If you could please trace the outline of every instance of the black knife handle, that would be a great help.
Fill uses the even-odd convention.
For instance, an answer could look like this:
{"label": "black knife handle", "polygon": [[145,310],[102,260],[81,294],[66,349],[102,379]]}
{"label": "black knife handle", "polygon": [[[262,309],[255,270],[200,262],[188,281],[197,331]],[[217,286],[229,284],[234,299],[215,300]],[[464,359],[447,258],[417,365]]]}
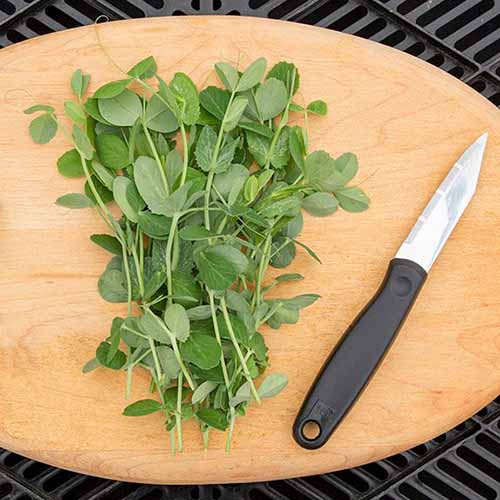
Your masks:
{"label": "black knife handle", "polygon": [[[335,429],[347,414],[370,380],[386,354],[405,320],[427,276],[426,271],[413,261],[405,259],[392,259],[383,282],[375,295],[349,327],[328,358],[308,393],[294,423],[293,436],[297,443],[305,448],[316,449],[324,445]],[[310,422],[316,424],[319,434],[313,440],[304,435],[304,426]]]}

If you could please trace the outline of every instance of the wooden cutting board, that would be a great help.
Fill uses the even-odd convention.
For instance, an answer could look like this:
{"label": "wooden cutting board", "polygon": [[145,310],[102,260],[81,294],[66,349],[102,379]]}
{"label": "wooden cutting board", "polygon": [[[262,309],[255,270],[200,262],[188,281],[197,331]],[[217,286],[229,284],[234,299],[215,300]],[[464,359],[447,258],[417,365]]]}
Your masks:
{"label": "wooden cutting board", "polygon": [[[307,219],[302,240],[311,245],[324,261],[320,266],[301,252],[290,271],[300,271],[307,279],[283,288],[283,294],[318,292],[324,298],[302,313],[300,324],[266,332],[273,370],[288,373],[290,384],[280,396],[248,411],[248,416],[238,420],[232,453],[223,452],[224,435],[213,432],[209,451],[203,451],[201,438],[193,422],[185,431],[186,452],[175,457],[170,454],[160,415],[134,419],[120,416],[124,404],[124,376],[100,369],[84,377],[80,368],[106,333],[111,317],[124,313],[124,307],[103,302],[95,287],[108,257],[87,238],[103,225],[92,211],[70,211],[54,205],[56,196],[81,189],[82,181],[61,178],[55,168],[56,159],[69,146],[62,137],[44,147],[32,144],[27,132],[29,119],[20,111],[36,101],[59,107],[70,96],[68,79],[77,66],[92,74],[91,91],[108,80],[122,77],[97,44],[95,27],[81,28],[34,39],[0,51],[0,155],[1,161],[0,244],[0,446],[41,461],[93,475],[150,483],[205,483],[267,480],[326,472],[381,459],[433,438],[469,417],[499,393],[500,383],[500,111],[471,89],[432,66],[384,46],[326,30],[289,23],[249,18],[198,17],[125,21],[98,26],[103,45],[121,67],[128,67],[146,55],[154,55],[166,80],[176,71],[189,72],[200,85],[211,79],[213,63],[222,60],[246,63],[265,55],[271,63],[284,59],[295,62],[301,71],[301,100],[326,99],[331,110],[327,118],[311,118],[311,148],[325,148],[335,155],[348,150],[358,154],[361,166],[359,177],[373,202],[365,214],[338,213],[328,219]],[[318,451],[304,451],[293,442],[291,424],[305,393],[329,351],[362,306],[374,294],[390,260],[438,184],[464,149],[484,131],[490,133],[478,191],[438,260],[398,340],[364,395],[326,446]],[[146,375],[135,375],[133,399],[146,395]]]}

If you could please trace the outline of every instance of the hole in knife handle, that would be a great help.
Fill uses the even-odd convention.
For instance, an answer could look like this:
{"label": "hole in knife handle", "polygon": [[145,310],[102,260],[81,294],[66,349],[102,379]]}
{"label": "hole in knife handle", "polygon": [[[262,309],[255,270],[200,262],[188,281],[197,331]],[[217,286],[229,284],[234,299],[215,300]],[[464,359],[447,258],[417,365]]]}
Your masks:
{"label": "hole in knife handle", "polygon": [[313,441],[319,437],[321,433],[321,429],[320,425],[316,422],[312,420],[308,420],[303,424],[301,431],[303,438],[310,441]]}

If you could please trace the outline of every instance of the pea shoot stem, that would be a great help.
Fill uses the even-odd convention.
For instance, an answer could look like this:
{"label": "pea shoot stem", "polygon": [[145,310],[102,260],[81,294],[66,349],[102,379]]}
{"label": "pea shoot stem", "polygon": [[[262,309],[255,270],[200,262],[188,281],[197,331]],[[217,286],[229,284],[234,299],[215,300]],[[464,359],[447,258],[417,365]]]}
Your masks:
{"label": "pea shoot stem", "polygon": [[184,185],[186,181],[189,158],[188,142],[187,140],[185,126],[181,120],[180,128],[183,144],[183,167],[181,179],[180,186]]}
{"label": "pea shoot stem", "polygon": [[181,453],[183,451],[182,428],[182,402],[183,376],[182,372],[178,374],[177,385],[177,402],[175,418],[176,418],[176,423],[178,442],[178,449]]}
{"label": "pea shoot stem", "polygon": [[165,171],[161,160],[158,154],[157,150],[145,121],[144,117],[142,123],[146,139],[150,147],[151,151],[159,169],[162,180],[163,185],[167,195],[171,194],[170,193]]}
{"label": "pea shoot stem", "polygon": [[223,315],[228,331],[231,340],[235,349],[241,365],[244,374],[246,378],[250,385],[251,391],[256,401],[260,404],[261,401],[252,379],[251,375],[238,342],[235,335],[230,319],[225,299],[223,296],[220,300],[220,304]]}
{"label": "pea shoot stem", "polygon": [[167,301],[169,306],[173,304],[173,295],[172,272],[172,249],[175,235],[179,218],[179,215],[175,215],[172,219],[170,230],[167,242],[165,259],[167,278],[168,297]]}
{"label": "pea shoot stem", "polygon": [[227,115],[235,96],[236,92],[233,90],[224,114],[218,134],[216,144],[211,159],[205,192],[204,203],[205,212],[204,216],[205,226],[207,230],[210,230],[210,220],[208,211],[212,186],[213,181],[215,174],[215,170],[220,149],[224,135],[224,128]]}

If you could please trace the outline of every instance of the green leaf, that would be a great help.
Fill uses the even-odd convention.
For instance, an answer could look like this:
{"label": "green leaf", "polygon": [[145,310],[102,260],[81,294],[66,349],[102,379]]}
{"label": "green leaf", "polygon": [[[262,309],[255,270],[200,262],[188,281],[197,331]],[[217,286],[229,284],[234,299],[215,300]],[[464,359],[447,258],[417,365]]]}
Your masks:
{"label": "green leaf", "polygon": [[328,110],[326,102],[322,100],[315,100],[310,103],[307,107],[307,111],[314,114],[322,116],[324,116],[327,114]]}
{"label": "green leaf", "polygon": [[84,106],[86,112],[99,123],[107,125],[111,125],[101,114],[98,104],[98,99],[92,98],[88,98],[85,103]]}
{"label": "green leaf", "polygon": [[229,108],[223,121],[223,127],[225,131],[229,131],[236,127],[241,118],[246,107],[248,102],[247,98],[239,96],[234,99]]}
{"label": "green leaf", "polygon": [[87,362],[82,368],[82,373],[88,373],[94,370],[100,366],[101,366],[97,358],[93,358]]}
{"label": "green leaf", "polygon": [[304,107],[296,103],[291,102],[289,106],[289,110],[295,112],[303,112],[305,111]]}
{"label": "green leaf", "polygon": [[328,192],[334,191],[345,184],[343,176],[335,169],[335,161],[326,151],[316,151],[306,156],[304,167],[305,180],[312,185],[316,189]]}
{"label": "green leaf", "polygon": [[186,183],[165,199],[163,205],[162,210],[162,214],[168,217],[172,217],[182,211],[186,205],[187,200],[187,196],[190,189],[190,184]]}
{"label": "green leaf", "polygon": [[167,376],[168,378],[172,379],[177,377],[181,369],[176,356],[173,350],[169,347],[165,345],[159,345],[156,349],[159,359],[161,367]]}
{"label": "green leaf", "polygon": [[261,57],[248,66],[241,76],[236,88],[237,92],[245,91],[253,87],[259,83],[262,79],[264,75],[267,66],[267,62],[265,58]]}
{"label": "green leaf", "polygon": [[228,289],[226,292],[226,297],[227,307],[231,310],[244,313],[250,312],[250,305],[242,294],[235,291],[236,290]]}
{"label": "green leaf", "polygon": [[157,65],[154,57],[150,56],[139,62],[130,69],[127,73],[130,77],[140,79],[148,79],[153,77],[156,73],[157,69]]}
{"label": "green leaf", "polygon": [[288,379],[286,375],[278,373],[274,373],[267,376],[261,384],[258,389],[258,393],[260,397],[264,399],[273,397],[280,393],[288,384]]}
{"label": "green leaf", "polygon": [[191,307],[200,303],[202,295],[200,287],[192,275],[180,270],[177,270],[172,273],[172,295],[174,300],[178,303],[186,307]]}
{"label": "green leaf", "polygon": [[145,206],[133,182],[129,178],[122,176],[118,176],[114,179],[113,186],[113,195],[116,202],[126,217],[132,222],[137,223],[138,221],[138,212]]}
{"label": "green leaf", "polygon": [[286,300],[280,301],[273,301],[273,305],[279,305],[272,317],[267,321],[268,325],[276,329],[280,327],[282,323],[289,324],[296,324],[299,319],[299,309],[293,306],[288,304]]}
{"label": "green leaf", "polygon": [[245,166],[238,164],[234,164],[229,166],[228,170],[224,172],[215,175],[214,180],[214,185],[217,190],[223,197],[227,197],[231,191],[231,190],[236,184],[240,184],[240,190],[244,183],[246,179],[249,175],[249,171]]}
{"label": "green leaf", "polygon": [[85,124],[86,120],[86,114],[82,105],[79,104],[72,101],[65,101],[64,105],[64,109],[67,116],[74,122],[81,125]]}
{"label": "green leaf", "polygon": [[319,263],[321,264],[322,262],[316,253],[309,247],[305,244],[296,240],[293,240],[294,242],[306,250],[307,253],[315,260]]}
{"label": "green leaf", "polygon": [[219,120],[222,121],[230,100],[230,96],[228,92],[217,87],[213,86],[210,86],[205,89],[199,95],[201,106]]}
{"label": "green leaf", "polygon": [[101,163],[96,160],[92,160],[92,168],[100,181],[107,189],[112,191],[114,178],[116,177],[115,173],[105,168]]}
{"label": "green leaf", "polygon": [[294,307],[298,309],[302,309],[307,307],[315,303],[320,297],[320,295],[314,294],[304,294],[295,297],[291,299],[287,299],[287,305]]}
{"label": "green leaf", "polygon": [[229,401],[229,405],[234,408],[239,404],[246,402],[251,402],[252,398],[250,383],[248,381],[239,387],[236,393]]}
{"label": "green leaf", "polygon": [[[246,346],[250,345],[249,344],[250,334],[249,329],[254,331],[254,327],[248,328],[247,327],[242,319],[231,312],[229,315],[231,325],[236,338],[239,344]],[[220,337],[227,340],[231,340],[231,336],[227,325],[224,317],[221,313],[217,317],[218,326],[219,326]]]}
{"label": "green leaf", "polygon": [[306,150],[304,142],[304,137],[302,128],[298,126],[293,126],[295,127],[291,127],[289,137],[289,148],[292,158],[303,173],[305,169],[305,163],[304,159],[306,154]]}
{"label": "green leaf", "polygon": [[149,129],[163,133],[169,133],[175,131],[179,126],[179,125],[175,116],[161,99],[157,95],[153,95],[149,101],[146,108],[146,124]]}
{"label": "green leaf", "polygon": [[94,148],[85,132],[76,125],[73,125],[72,133],[72,137],[76,148],[83,156],[87,160],[91,160],[93,156],[94,152]]}
{"label": "green leaf", "polygon": [[257,122],[251,121],[241,120],[239,123],[239,127],[245,130],[247,130],[256,134],[267,138],[272,140],[273,134],[272,130],[268,127]]}
{"label": "green leaf", "polygon": [[189,225],[184,227],[179,231],[179,235],[183,240],[192,241],[199,241],[209,239],[217,234],[208,230],[203,226]]}
{"label": "green leaf", "polygon": [[286,107],[288,100],[287,91],[283,82],[275,78],[269,78],[257,88],[255,95],[257,105],[260,115],[263,120],[268,120],[273,118],[280,114]]}
{"label": "green leaf", "polygon": [[288,222],[283,231],[283,234],[289,238],[296,238],[302,231],[303,227],[303,223],[304,223],[302,214],[300,211],[298,215]]}
{"label": "green leaf", "polygon": [[196,388],[196,389],[193,393],[191,401],[192,404],[202,403],[209,395],[212,392],[217,388],[218,384],[212,381],[206,380]]}
{"label": "green leaf", "polygon": [[178,121],[181,121],[181,110],[178,103],[176,95],[173,91],[171,87],[160,77],[156,75],[159,84],[158,89],[158,95],[165,101],[169,108],[175,116]]}
{"label": "green leaf", "polygon": [[190,322],[187,314],[185,309],[182,305],[178,304],[171,304],[165,311],[164,320],[166,324],[169,329],[176,337],[176,338],[182,342],[185,342],[189,336],[190,330]]}
{"label": "green leaf", "polygon": [[[178,151],[174,148],[167,154],[165,167],[167,179],[168,184],[171,189],[173,189],[182,172],[183,168],[183,161]],[[188,180],[186,176],[187,181]]]}
{"label": "green leaf", "polygon": [[210,427],[223,431],[226,430],[229,424],[226,415],[223,411],[218,409],[205,408],[195,413],[199,419]]}
{"label": "green leaf", "polygon": [[[101,182],[96,176],[92,174],[91,179],[96,190],[98,195],[105,204],[113,200],[113,193],[105,186]],[[86,181],[84,188],[85,195],[95,204],[97,204],[97,200],[93,193],[93,192],[88,181]]]}
{"label": "green leaf", "polygon": [[114,97],[105,99],[99,99],[98,104],[99,110],[103,118],[113,125],[120,126],[133,126],[135,122],[142,114],[142,106],[140,98],[133,92],[129,90],[125,90]]}
{"label": "green leaf", "polygon": [[90,75],[82,73],[81,69],[77,69],[73,74],[71,78],[71,89],[74,95],[81,98],[85,94],[89,84],[90,80]]}
{"label": "green leaf", "polygon": [[115,317],[112,322],[109,339],[110,341],[110,345],[106,359],[108,363],[110,363],[118,351],[120,340],[120,333],[121,327],[123,323],[123,319],[119,317]]}
{"label": "green leaf", "polygon": [[[126,278],[123,269],[123,262],[121,258],[117,257],[113,257],[100,277],[98,283],[98,290],[102,298],[107,301],[113,303],[122,303],[127,302],[128,294],[128,288]],[[136,291],[132,285],[132,299],[136,298]]]}
{"label": "green leaf", "polygon": [[203,171],[207,172],[210,170],[211,162],[214,152],[217,140],[217,135],[213,129],[213,128],[207,125],[202,130],[199,137],[197,144],[196,143],[195,155],[198,165]]}
{"label": "green leaf", "polygon": [[134,163],[134,180],[141,196],[144,200],[153,214],[163,215],[165,210],[165,201],[167,196],[160,171],[158,166],[152,158],[144,156],[139,156]]}
{"label": "green leaf", "polygon": [[141,211],[137,213],[138,222],[138,226],[144,233],[153,238],[158,238],[162,239],[167,237],[170,232],[171,224],[173,220],[162,215],[154,214],[150,212]]}
{"label": "green leaf", "polygon": [[76,178],[84,176],[84,173],[81,161],[80,155],[76,149],[72,149],[67,151],[58,159],[57,163],[57,167],[60,174],[66,177],[71,178]]}
{"label": "green leaf", "polygon": [[190,321],[198,321],[207,319],[211,317],[211,307],[208,305],[199,305],[201,306],[196,306],[187,310],[187,314]]}
{"label": "green leaf", "polygon": [[123,416],[143,416],[151,414],[163,410],[162,405],[158,401],[150,399],[143,399],[135,402],[127,406],[123,411]]}
{"label": "green leaf", "polygon": [[145,339],[137,334],[139,333],[142,334],[139,324],[139,317],[129,316],[124,321],[121,326],[121,338],[128,346],[136,348],[137,347],[145,347],[148,343],[147,339]]}
{"label": "green leaf", "polygon": [[144,333],[148,337],[164,344],[170,344],[171,340],[169,332],[165,324],[162,319],[157,316],[149,310],[145,310],[144,314],[139,320],[139,324],[140,328]]}
{"label": "green leaf", "polygon": [[291,281],[299,281],[304,279],[304,278],[301,274],[295,273],[288,273],[279,276],[275,278],[276,283],[281,283]]}
{"label": "green leaf", "polygon": [[24,110],[24,114],[32,114],[36,112],[41,112],[41,111],[45,112],[49,114],[53,113],[55,110],[54,106],[37,104],[30,107]]}
{"label": "green leaf", "polygon": [[204,249],[195,255],[195,262],[199,271],[201,280],[212,290],[224,290],[232,284],[238,275],[245,272],[248,265],[248,261],[245,255],[235,248],[228,245],[214,245]]}
{"label": "green leaf", "polygon": [[272,69],[268,72],[267,78],[275,78],[283,82],[286,86],[287,92],[290,97],[296,93],[299,87],[300,81],[299,74],[297,69],[294,64],[282,61],[274,65]]}
{"label": "green leaf", "polygon": [[192,125],[197,122],[199,114],[199,99],[196,87],[192,80],[184,73],[176,73],[170,84],[170,88],[178,100],[182,103],[181,110],[183,109],[183,122],[188,125]]}
{"label": "green leaf", "polygon": [[303,199],[302,204],[302,208],[312,215],[314,216],[321,217],[327,216],[332,214],[336,211],[338,206],[338,202],[336,198],[330,193],[320,192],[312,194]]}
{"label": "green leaf", "polygon": [[349,212],[361,212],[365,210],[369,207],[370,201],[366,194],[358,187],[346,187],[335,191],[335,196],[339,202],[340,206],[345,210]]}
{"label": "green leaf", "polygon": [[335,160],[335,167],[337,171],[341,174],[343,178],[345,183],[346,183],[353,179],[357,173],[358,169],[358,161],[356,156],[352,153],[347,152],[343,154]]}
{"label": "green leaf", "polygon": [[272,165],[276,168],[281,168],[285,167],[288,163],[290,155],[289,144],[289,127],[284,127],[279,135],[274,147],[270,161]]}
{"label": "green leaf", "polygon": [[91,241],[102,248],[113,254],[118,255],[122,255],[122,248],[121,244],[118,239],[110,235],[106,234],[94,234],[90,236]]}
{"label": "green leaf", "polygon": [[264,166],[267,161],[270,144],[270,140],[267,138],[249,131],[245,134],[249,150],[252,155],[260,166]]}
{"label": "green leaf", "polygon": [[108,134],[101,134],[96,137],[96,147],[97,153],[101,162],[105,167],[116,170],[125,168],[130,164],[128,148],[124,141],[119,136]]}
{"label": "green leaf", "polygon": [[246,181],[244,188],[244,197],[247,202],[250,203],[255,199],[259,191],[259,183],[257,177],[253,176],[249,176]]}
{"label": "green leaf", "polygon": [[83,194],[77,193],[72,193],[61,196],[57,199],[56,204],[66,208],[75,209],[79,209],[86,208],[94,206],[94,203],[88,197]]}
{"label": "green leaf", "polygon": [[220,362],[221,349],[216,339],[212,336],[202,334],[190,335],[184,343],[180,344],[180,349],[182,356],[186,361],[195,365],[204,370],[207,370],[216,367]]}
{"label": "green leaf", "polygon": [[29,127],[29,132],[32,139],[35,143],[41,144],[45,144],[49,142],[56,134],[58,127],[57,122],[52,115],[48,113],[45,113],[37,117],[32,120]]}
{"label": "green leaf", "polygon": [[281,199],[271,204],[260,211],[261,215],[266,218],[274,218],[284,216],[288,216],[292,217],[296,216],[300,208],[301,204],[300,199],[296,196],[291,195],[286,198]]}
{"label": "green leaf", "polygon": [[226,171],[230,166],[235,154],[236,149],[239,144],[239,139],[233,140],[228,136],[225,142],[218,155],[215,170],[216,173],[220,173]]}
{"label": "green leaf", "polygon": [[227,89],[231,91],[235,90],[238,84],[239,78],[238,71],[233,66],[225,62],[215,63],[215,70],[219,78],[225,87]]}
{"label": "green leaf", "polygon": [[118,370],[122,368],[126,361],[126,355],[121,351],[117,351],[112,358],[109,362],[107,358],[111,346],[108,342],[101,342],[96,351],[96,358],[100,365],[114,370]]}
{"label": "green leaf", "polygon": [[259,332],[255,332],[251,339],[251,347],[259,361],[263,361],[266,360],[268,350],[263,337]]}
{"label": "green leaf", "polygon": [[272,246],[274,255],[271,259],[271,265],[276,268],[283,268],[288,266],[292,262],[295,257],[296,253],[296,248],[294,243],[290,241],[285,245],[287,238],[279,237],[273,240],[273,246]]}
{"label": "green leaf", "polygon": [[130,79],[124,79],[107,83],[100,87],[96,90],[93,96],[94,99],[109,99],[114,98],[122,94],[132,80]]}

